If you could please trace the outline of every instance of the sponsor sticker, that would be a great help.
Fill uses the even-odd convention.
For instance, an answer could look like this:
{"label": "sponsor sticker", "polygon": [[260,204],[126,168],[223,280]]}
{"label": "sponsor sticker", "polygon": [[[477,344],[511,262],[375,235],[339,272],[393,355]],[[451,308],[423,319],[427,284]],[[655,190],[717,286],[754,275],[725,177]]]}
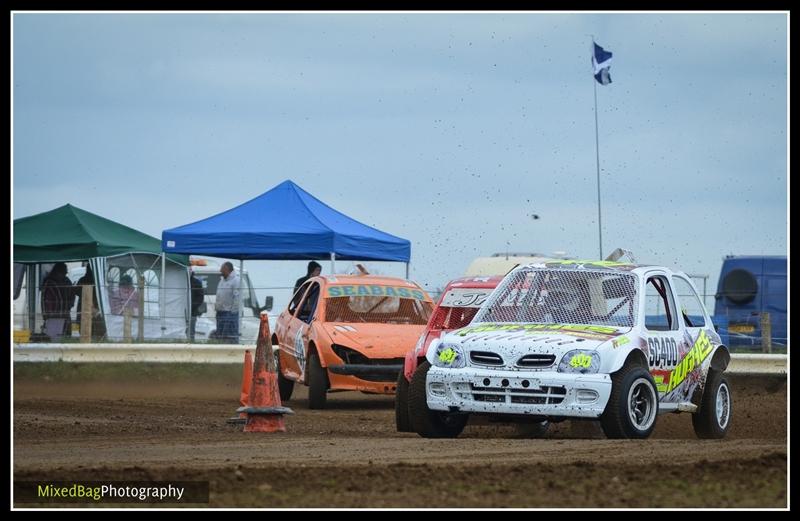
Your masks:
{"label": "sponsor sticker", "polygon": [[452,348],[448,347],[439,352],[438,357],[440,362],[450,365],[455,361],[457,353]]}
{"label": "sponsor sticker", "polygon": [[332,298],[350,296],[380,296],[406,298],[421,300],[428,300],[422,290],[404,287],[375,285],[338,285],[327,287],[327,297]]}
{"label": "sponsor sticker", "polygon": [[706,334],[704,330],[701,330],[693,346],[677,364],[675,368],[670,372],[669,379],[666,385],[666,392],[670,392],[683,382],[690,373],[700,366],[713,350],[714,346]]}
{"label": "sponsor sticker", "polygon": [[619,331],[614,327],[580,324],[488,324],[484,325],[470,326],[453,333],[460,336],[464,336],[475,333],[492,332],[523,332],[531,334],[539,334],[560,333],[577,337],[593,339],[607,339],[619,335]]}
{"label": "sponsor sticker", "polygon": [[440,305],[444,307],[463,307],[478,308],[482,305],[493,290],[491,289],[476,289],[460,288],[458,289],[452,289],[446,293]]}
{"label": "sponsor sticker", "polygon": [[575,355],[571,358],[569,363],[572,367],[577,368],[590,368],[592,361],[592,356],[588,355],[584,353],[580,353]]}

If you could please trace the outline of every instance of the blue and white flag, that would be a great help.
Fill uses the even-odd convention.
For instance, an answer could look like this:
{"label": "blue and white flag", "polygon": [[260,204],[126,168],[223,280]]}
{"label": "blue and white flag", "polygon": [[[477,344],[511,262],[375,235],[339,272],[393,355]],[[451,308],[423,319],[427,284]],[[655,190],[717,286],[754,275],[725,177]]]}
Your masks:
{"label": "blue and white flag", "polygon": [[602,85],[606,85],[612,83],[609,73],[610,66],[613,53],[605,51],[602,47],[593,42],[593,51],[592,62],[595,79]]}

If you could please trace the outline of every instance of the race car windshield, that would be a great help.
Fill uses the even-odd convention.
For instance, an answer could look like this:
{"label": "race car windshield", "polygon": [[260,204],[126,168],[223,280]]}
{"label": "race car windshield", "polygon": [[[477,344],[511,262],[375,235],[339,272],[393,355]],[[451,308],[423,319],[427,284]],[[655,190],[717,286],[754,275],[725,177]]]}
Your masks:
{"label": "race car windshield", "polygon": [[467,326],[475,316],[479,308],[469,307],[452,307],[440,306],[435,312],[429,326],[430,330],[449,330],[458,329]]}
{"label": "race car windshield", "polygon": [[344,297],[335,297],[327,299],[325,319],[329,322],[358,323],[384,323],[391,324],[426,325],[434,305],[430,302],[413,298],[404,298],[388,296],[346,296]]}
{"label": "race car windshield", "polygon": [[578,324],[632,327],[635,323],[637,312],[636,277],[630,274],[605,271],[544,269],[531,268],[521,270],[506,278],[478,313],[473,322],[561,324]]}

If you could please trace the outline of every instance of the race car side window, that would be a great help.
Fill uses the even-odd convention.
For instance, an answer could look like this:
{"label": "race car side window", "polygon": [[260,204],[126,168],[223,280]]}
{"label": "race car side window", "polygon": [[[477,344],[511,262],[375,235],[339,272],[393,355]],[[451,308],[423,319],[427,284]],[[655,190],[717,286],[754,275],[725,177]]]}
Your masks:
{"label": "race car side window", "polygon": [[307,282],[301,286],[293,296],[290,302],[288,309],[289,314],[294,315],[298,305],[300,302],[302,297],[311,283]]}
{"label": "race car side window", "polygon": [[315,282],[311,284],[311,285],[302,302],[298,313],[297,318],[305,322],[310,323],[315,313],[319,297],[319,284]]}
{"label": "race car side window", "polygon": [[673,277],[674,288],[677,294],[682,317],[687,327],[701,327],[705,326],[705,310],[699,298],[689,282],[681,277]]}
{"label": "race car side window", "polygon": [[662,276],[655,276],[648,278],[646,286],[645,303],[645,325],[646,329],[654,331],[669,331],[678,329],[678,324],[671,292],[666,278]]}

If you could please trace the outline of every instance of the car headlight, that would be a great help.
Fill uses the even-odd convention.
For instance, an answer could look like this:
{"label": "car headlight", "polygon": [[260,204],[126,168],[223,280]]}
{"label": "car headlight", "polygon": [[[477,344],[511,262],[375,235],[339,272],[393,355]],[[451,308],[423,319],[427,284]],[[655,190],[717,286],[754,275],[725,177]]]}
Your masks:
{"label": "car headlight", "polygon": [[457,344],[440,343],[436,348],[433,358],[434,365],[438,367],[449,368],[460,368],[465,366],[465,358],[462,350]]}
{"label": "car headlight", "polygon": [[600,366],[600,356],[597,351],[581,350],[573,350],[566,353],[562,358],[558,367],[558,372],[573,373],[583,373],[581,374],[597,373]]}

